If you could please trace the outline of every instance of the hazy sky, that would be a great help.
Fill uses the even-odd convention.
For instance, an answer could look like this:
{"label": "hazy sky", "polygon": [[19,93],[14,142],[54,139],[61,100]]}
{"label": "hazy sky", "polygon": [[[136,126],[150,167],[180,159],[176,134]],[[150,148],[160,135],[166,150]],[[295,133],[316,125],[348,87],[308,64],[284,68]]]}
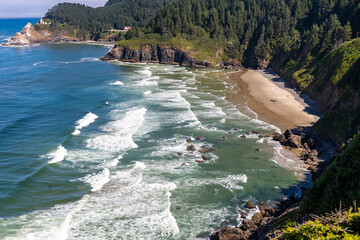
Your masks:
{"label": "hazy sky", "polygon": [[80,3],[95,7],[99,6],[103,6],[107,0],[0,0],[0,18],[7,18],[30,17],[42,17],[50,8],[58,3],[65,2],[73,2]]}

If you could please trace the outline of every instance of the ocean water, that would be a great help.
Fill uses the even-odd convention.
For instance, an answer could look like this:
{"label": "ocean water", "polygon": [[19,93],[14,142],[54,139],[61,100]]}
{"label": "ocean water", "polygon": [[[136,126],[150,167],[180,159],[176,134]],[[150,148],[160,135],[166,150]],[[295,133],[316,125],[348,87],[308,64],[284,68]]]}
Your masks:
{"label": "ocean water", "polygon": [[[270,134],[278,128],[257,120],[256,115],[249,110],[236,84],[220,79],[229,72],[210,69],[193,69],[176,66],[152,64],[128,64],[117,62],[102,62],[97,60],[108,52],[111,46],[82,44],[51,44],[19,48],[0,47],[0,239],[200,239],[207,239],[214,230],[227,225],[235,226],[241,223],[240,213],[248,199],[253,202],[282,200],[299,180],[297,174],[299,166],[272,140],[261,140],[254,134],[245,139],[239,137],[245,133],[255,130]],[[0,21],[0,42],[4,42],[23,27],[28,21],[35,22],[39,19],[4,20]],[[192,144],[199,150],[203,146],[216,148],[212,153],[187,152],[186,147]],[[195,162],[204,155],[210,159],[202,163]],[[185,141],[190,138],[195,141],[190,144]],[[197,136],[202,136],[203,140],[195,140]],[[254,150],[261,147],[261,153]]]}

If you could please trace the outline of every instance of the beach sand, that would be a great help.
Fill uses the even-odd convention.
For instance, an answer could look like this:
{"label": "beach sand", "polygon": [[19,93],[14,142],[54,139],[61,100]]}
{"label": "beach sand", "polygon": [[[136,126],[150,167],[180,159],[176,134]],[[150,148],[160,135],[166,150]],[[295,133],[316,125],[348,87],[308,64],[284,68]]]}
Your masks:
{"label": "beach sand", "polygon": [[311,109],[314,108],[308,104],[294,91],[285,87],[282,87],[271,80],[271,76],[276,77],[276,75],[258,71],[249,70],[244,72],[237,72],[228,74],[229,80],[237,83],[241,90],[241,94],[246,96],[249,99],[247,103],[250,109],[258,115],[258,119],[269,123],[280,128],[283,131],[289,128],[293,128],[299,126],[310,126],[320,118],[312,113]]}

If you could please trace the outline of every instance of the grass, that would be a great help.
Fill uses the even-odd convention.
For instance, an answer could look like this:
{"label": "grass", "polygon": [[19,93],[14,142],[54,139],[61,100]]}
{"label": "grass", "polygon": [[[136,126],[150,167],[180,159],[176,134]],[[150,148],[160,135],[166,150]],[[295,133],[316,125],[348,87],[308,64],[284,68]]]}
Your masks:
{"label": "grass", "polygon": [[203,61],[205,60],[211,62],[215,64],[219,61],[223,59],[223,54],[217,54],[218,50],[223,46],[226,46],[226,41],[219,39],[212,39],[208,37],[203,37],[191,40],[188,40],[181,36],[171,37],[173,36],[154,34],[148,34],[127,40],[122,40],[116,43],[119,46],[124,46],[135,49],[139,48],[147,45],[152,47],[161,45],[178,48],[188,53],[188,55],[199,61]]}

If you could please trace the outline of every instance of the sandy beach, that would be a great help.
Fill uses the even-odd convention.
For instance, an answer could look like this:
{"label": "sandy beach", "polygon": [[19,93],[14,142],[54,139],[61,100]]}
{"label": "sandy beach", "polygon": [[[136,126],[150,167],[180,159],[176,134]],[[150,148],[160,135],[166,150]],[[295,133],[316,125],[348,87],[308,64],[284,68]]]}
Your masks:
{"label": "sandy beach", "polygon": [[320,118],[312,113],[310,109],[313,107],[306,103],[296,92],[276,84],[271,78],[272,76],[276,77],[276,75],[258,71],[250,70],[244,72],[238,72],[229,74],[229,79],[237,83],[241,90],[241,93],[248,98],[248,107],[257,114],[259,119],[269,123],[278,127],[283,131],[289,128],[293,128],[299,126],[310,126]]}

